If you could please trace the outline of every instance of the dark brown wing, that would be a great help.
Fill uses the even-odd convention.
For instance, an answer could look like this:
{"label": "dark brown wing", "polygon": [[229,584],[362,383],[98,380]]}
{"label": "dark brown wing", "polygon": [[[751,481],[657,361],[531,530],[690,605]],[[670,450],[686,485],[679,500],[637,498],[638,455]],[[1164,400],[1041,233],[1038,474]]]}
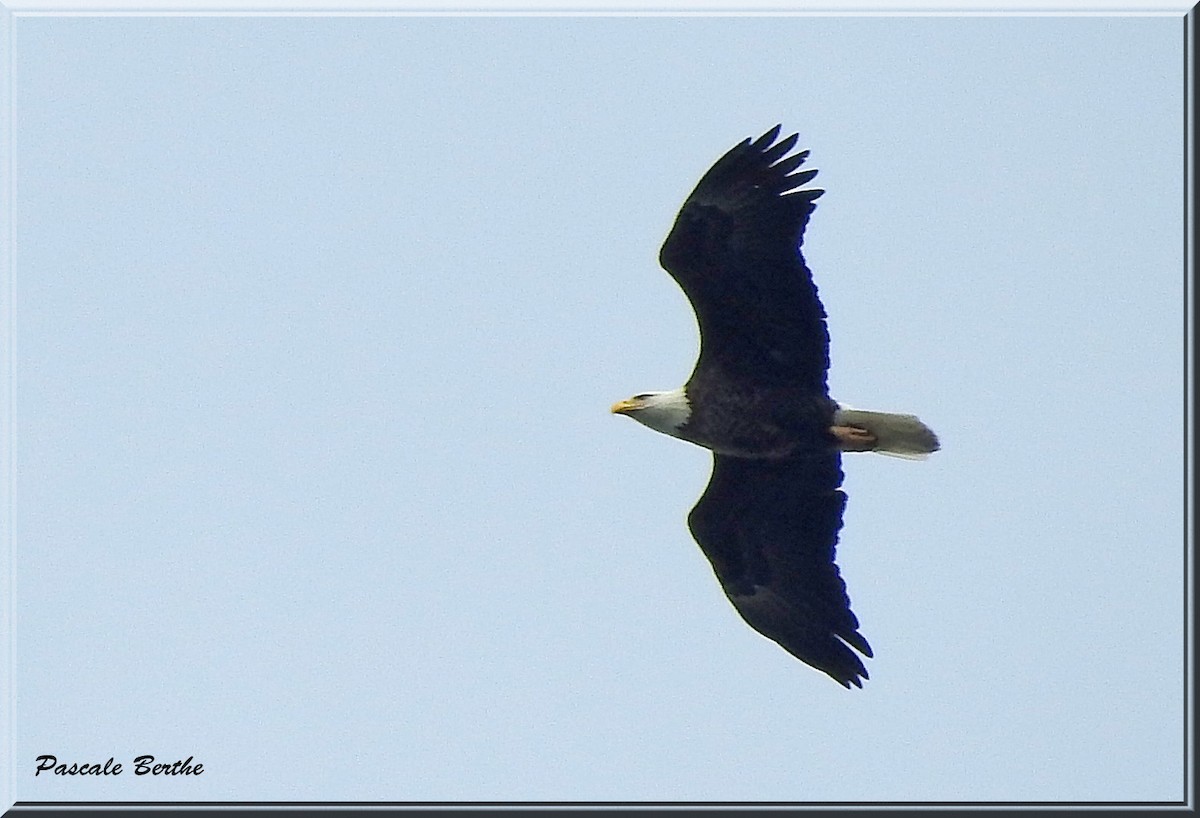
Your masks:
{"label": "dark brown wing", "polygon": [[748,623],[802,661],[822,671],[847,688],[869,677],[866,669],[851,647],[870,658],[872,650],[861,634],[834,557],[845,504],[839,453],[834,451],[783,460],[761,460],[714,455],[713,473],[706,491],[688,517],[692,534],[708,557],[727,596]]}
{"label": "dark brown wing", "polygon": [[818,392],[825,392],[829,342],[823,309],[810,273],[800,253],[803,231],[821,189],[797,189],[814,177],[816,170],[797,171],[809,152],[787,155],[798,141],[796,133],[778,142],[779,125],[756,140],[745,140],[725,154],[705,174],[682,207],[660,253],[660,263],[682,287],[697,315],[703,345],[696,372],[707,366],[718,367],[726,379],[744,378],[758,384],[785,383]]}

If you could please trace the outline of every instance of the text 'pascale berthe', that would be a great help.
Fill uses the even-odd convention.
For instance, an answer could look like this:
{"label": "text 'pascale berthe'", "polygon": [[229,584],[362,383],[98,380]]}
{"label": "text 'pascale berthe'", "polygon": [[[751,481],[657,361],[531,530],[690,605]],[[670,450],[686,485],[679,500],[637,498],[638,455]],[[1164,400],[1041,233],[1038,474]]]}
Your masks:
{"label": "text 'pascale berthe'", "polygon": [[[105,762],[88,763],[84,762],[60,763],[55,755],[38,755],[35,777],[44,772],[67,776],[84,775],[120,775],[123,771],[123,765],[111,757]],[[194,761],[192,756],[172,762],[156,763],[154,755],[140,755],[133,760],[133,773],[138,776],[148,775],[157,776],[199,775],[203,773],[203,764]]]}

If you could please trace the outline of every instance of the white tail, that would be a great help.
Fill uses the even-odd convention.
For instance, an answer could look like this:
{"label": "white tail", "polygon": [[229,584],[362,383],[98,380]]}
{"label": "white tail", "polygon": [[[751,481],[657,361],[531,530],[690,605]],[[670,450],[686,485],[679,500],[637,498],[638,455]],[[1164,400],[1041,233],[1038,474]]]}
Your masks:
{"label": "white tail", "polygon": [[835,424],[857,427],[869,432],[877,439],[877,444],[869,451],[907,459],[920,460],[941,448],[936,434],[914,415],[862,410],[840,404],[835,416]]}

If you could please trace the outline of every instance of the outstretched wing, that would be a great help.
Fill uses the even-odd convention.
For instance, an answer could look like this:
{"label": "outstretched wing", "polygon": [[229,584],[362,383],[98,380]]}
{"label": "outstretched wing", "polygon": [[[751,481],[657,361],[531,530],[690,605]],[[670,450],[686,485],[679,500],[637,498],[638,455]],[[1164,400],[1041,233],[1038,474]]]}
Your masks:
{"label": "outstretched wing", "polygon": [[825,392],[829,340],[825,322],[826,315],[800,251],[804,228],[822,189],[798,189],[816,175],[815,169],[796,172],[808,155],[807,150],[788,156],[798,139],[797,133],[776,142],[780,129],[778,125],[756,140],[747,139],[729,151],[704,175],[683,206],[660,252],[660,263],[681,286],[696,311],[702,342],[696,373],[708,365],[720,369],[725,379],[745,378],[759,384],[781,382]]}
{"label": "outstretched wing", "polygon": [[872,650],[861,634],[834,557],[846,497],[839,487],[843,478],[838,451],[778,460],[761,460],[714,455],[713,474],[706,491],[688,517],[692,534],[708,557],[727,596],[748,623],[802,661],[822,671],[846,687],[862,684],[869,674],[851,647],[870,658]]}

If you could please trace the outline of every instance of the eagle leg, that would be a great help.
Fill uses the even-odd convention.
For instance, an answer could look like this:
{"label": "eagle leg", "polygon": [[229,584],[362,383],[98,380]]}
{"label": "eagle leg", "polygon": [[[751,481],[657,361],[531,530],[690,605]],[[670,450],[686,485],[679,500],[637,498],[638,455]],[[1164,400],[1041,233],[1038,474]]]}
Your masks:
{"label": "eagle leg", "polygon": [[838,446],[842,451],[855,452],[871,451],[877,446],[877,439],[875,435],[863,428],[845,425],[846,426],[832,426],[829,430],[836,440]]}

